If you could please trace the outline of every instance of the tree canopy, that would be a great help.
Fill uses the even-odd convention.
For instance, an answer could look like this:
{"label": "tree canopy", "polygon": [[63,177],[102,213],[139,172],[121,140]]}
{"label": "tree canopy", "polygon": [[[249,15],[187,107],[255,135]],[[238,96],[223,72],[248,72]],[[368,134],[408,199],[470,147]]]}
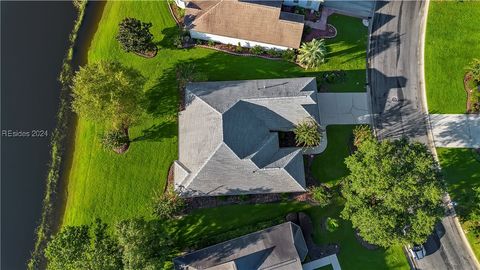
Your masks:
{"label": "tree canopy", "polygon": [[123,49],[127,52],[135,52],[144,54],[144,53],[153,51],[157,50],[153,42],[153,36],[150,32],[150,28],[152,27],[152,24],[143,22],[135,18],[124,18],[119,24],[119,30],[116,38],[119,43]]}
{"label": "tree canopy", "polygon": [[118,62],[103,61],[93,63],[81,68],[76,74],[73,80],[73,98],[72,105],[73,109],[79,116],[95,122],[104,123],[108,122],[112,124],[114,128],[127,128],[138,121],[142,116],[144,112],[143,104],[144,98],[143,87],[146,81],[144,77],[135,69],[124,66]]}
{"label": "tree canopy", "polygon": [[299,53],[297,57],[297,61],[306,68],[315,68],[319,66],[325,62],[325,58],[327,53],[327,51],[324,39],[316,40],[318,39],[314,39],[309,42],[304,42],[298,50]]}
{"label": "tree canopy", "polygon": [[350,220],[361,236],[368,242],[387,248],[393,244],[419,244],[424,243],[429,235],[433,232],[434,226],[443,214],[442,200],[443,188],[438,178],[437,165],[432,156],[424,144],[416,143],[410,143],[405,139],[393,141],[385,141],[379,142],[372,138],[361,142],[358,146],[358,150],[344,161],[351,173],[346,177],[342,187],[342,193],[346,200],[342,213],[342,217]]}
{"label": "tree canopy", "polygon": [[115,238],[114,238],[107,233],[107,226],[98,219],[92,225],[72,226],[68,226],[62,229],[48,244],[45,251],[45,255],[48,261],[48,270],[76,270],[80,269],[97,270],[115,270],[122,269],[121,251]]}

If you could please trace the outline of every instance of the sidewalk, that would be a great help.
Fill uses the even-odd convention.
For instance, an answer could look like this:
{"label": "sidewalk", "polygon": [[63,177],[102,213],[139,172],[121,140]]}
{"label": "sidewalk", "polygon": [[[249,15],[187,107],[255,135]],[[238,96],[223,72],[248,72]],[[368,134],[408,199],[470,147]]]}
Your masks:
{"label": "sidewalk", "polygon": [[466,148],[480,148],[480,114],[429,114],[430,122],[432,127],[432,131],[436,147]]}

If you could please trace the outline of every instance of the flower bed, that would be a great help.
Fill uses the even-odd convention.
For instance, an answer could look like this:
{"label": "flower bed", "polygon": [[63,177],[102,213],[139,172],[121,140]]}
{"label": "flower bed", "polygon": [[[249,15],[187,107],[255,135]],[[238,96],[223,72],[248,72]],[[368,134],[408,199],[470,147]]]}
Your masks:
{"label": "flower bed", "polygon": [[[312,28],[306,33],[304,35],[302,39],[302,41],[306,42],[310,41],[314,39],[329,39],[333,38],[337,36],[337,30],[333,25],[329,24],[327,24],[327,29],[323,30]],[[305,28],[310,26],[305,25]]]}
{"label": "flower bed", "polygon": [[467,73],[464,78],[464,87],[467,94],[467,96],[466,109],[467,113],[480,113],[480,85],[475,82],[472,77],[471,73]]}

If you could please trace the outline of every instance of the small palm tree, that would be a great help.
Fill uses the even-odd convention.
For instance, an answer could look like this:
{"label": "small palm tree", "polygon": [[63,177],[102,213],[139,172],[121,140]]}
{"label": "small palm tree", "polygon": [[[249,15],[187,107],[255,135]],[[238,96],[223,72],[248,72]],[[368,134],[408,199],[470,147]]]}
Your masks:
{"label": "small palm tree", "polygon": [[295,138],[297,146],[306,147],[313,147],[319,145],[321,140],[320,126],[318,124],[315,120],[311,118],[307,118],[307,119],[297,124],[294,130]]}
{"label": "small palm tree", "polygon": [[307,69],[312,68],[316,68],[321,64],[325,62],[325,58],[327,53],[327,51],[324,39],[316,40],[318,39],[313,39],[312,41],[303,43],[298,51],[300,52],[297,58],[299,63]]}
{"label": "small palm tree", "polygon": [[471,73],[472,75],[473,80],[479,83],[480,83],[480,59],[473,59],[473,60],[467,68],[467,71]]}

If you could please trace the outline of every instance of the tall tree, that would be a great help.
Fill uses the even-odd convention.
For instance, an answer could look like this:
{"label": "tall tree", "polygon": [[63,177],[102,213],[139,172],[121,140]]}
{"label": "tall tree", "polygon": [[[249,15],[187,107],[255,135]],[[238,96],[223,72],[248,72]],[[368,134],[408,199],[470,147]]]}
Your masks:
{"label": "tall tree", "polygon": [[48,261],[48,269],[55,270],[68,270],[73,269],[77,270],[81,269],[90,270],[113,270],[122,269],[122,254],[119,246],[117,240],[107,233],[107,226],[98,219],[92,225],[72,226],[68,226],[63,229],[56,235],[52,239],[48,244],[45,251],[45,255]]}
{"label": "tall tree", "polygon": [[325,58],[327,53],[327,51],[324,39],[316,40],[318,39],[314,39],[309,42],[304,42],[298,50],[299,53],[297,59],[298,63],[308,69],[311,68],[315,68],[319,66],[325,62]]}
{"label": "tall tree", "polygon": [[150,28],[152,27],[152,24],[143,22],[135,18],[126,18],[120,22],[119,26],[119,30],[116,38],[119,43],[123,49],[127,52],[134,52],[144,54],[155,52],[157,48],[153,42],[153,36],[150,32]]}
{"label": "tall tree", "polygon": [[171,251],[172,247],[167,235],[162,226],[158,221],[146,221],[143,219],[133,219],[129,220],[124,220],[117,224],[115,231],[123,250],[123,257],[124,269],[129,270],[156,269],[163,269],[164,264],[168,260],[166,255]]}
{"label": "tall tree", "polygon": [[124,66],[118,62],[105,61],[101,61],[82,67],[76,74],[73,81],[73,98],[72,105],[73,109],[80,117],[103,124],[110,124],[114,129],[123,131],[128,138],[128,128],[140,120],[144,112],[143,104],[144,98],[143,86],[146,80],[137,70]]}
{"label": "tall tree", "polygon": [[437,165],[425,145],[418,143],[410,143],[405,139],[393,141],[385,141],[379,142],[372,138],[363,140],[358,146],[358,150],[344,161],[351,173],[346,178],[342,187],[342,193],[346,200],[345,206],[342,212],[342,217],[350,220],[361,236],[368,242],[387,248],[393,244],[419,244],[425,242],[427,238],[433,231],[435,223],[443,216],[442,200],[443,188],[437,174]]}

